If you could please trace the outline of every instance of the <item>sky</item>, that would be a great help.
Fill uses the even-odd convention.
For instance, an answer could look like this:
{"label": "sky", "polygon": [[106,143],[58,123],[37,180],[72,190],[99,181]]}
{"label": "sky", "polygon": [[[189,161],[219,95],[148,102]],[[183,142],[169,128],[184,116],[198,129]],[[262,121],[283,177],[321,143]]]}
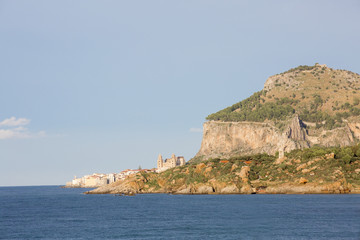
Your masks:
{"label": "sky", "polygon": [[220,0],[162,1],[74,0],[0,0],[0,186],[63,185],[74,177],[95,173],[115,173],[126,169],[147,168],[155,168],[158,154],[168,157],[173,153],[190,160],[200,148],[202,136],[202,125],[208,115],[242,100],[260,90],[268,77],[300,65],[326,64],[334,69],[344,69],[360,73],[360,0],[293,0],[224,1]]}

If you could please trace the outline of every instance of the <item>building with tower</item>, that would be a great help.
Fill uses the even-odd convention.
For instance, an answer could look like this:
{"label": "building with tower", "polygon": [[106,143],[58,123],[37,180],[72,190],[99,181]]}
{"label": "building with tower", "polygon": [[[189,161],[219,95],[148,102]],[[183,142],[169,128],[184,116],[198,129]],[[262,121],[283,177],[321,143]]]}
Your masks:
{"label": "building with tower", "polygon": [[175,154],[172,154],[171,158],[163,160],[162,156],[160,153],[157,160],[157,172],[162,172],[166,170],[177,166],[181,166],[185,165],[185,160],[183,156],[176,157]]}

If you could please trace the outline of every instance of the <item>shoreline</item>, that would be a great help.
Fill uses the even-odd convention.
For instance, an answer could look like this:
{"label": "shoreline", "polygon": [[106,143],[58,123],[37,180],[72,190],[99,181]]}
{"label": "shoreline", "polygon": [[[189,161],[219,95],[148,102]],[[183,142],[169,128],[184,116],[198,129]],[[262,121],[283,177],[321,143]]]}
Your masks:
{"label": "shoreline", "polygon": [[323,192],[321,193],[317,192],[297,193],[260,193],[249,193],[251,194],[245,193],[188,193],[158,192],[138,193],[131,194],[121,193],[123,194],[117,193],[93,193],[90,191],[86,191],[88,192],[83,192],[83,194],[90,195],[95,195],[108,194],[118,196],[132,196],[141,195],[156,194],[177,195],[346,195],[348,194],[353,195],[360,194],[360,192],[355,192],[337,193]]}
{"label": "shoreline", "polygon": [[259,189],[253,188],[249,185],[244,190],[244,187],[240,189],[236,188],[237,190],[233,189],[232,191],[223,191],[232,186],[227,186],[217,191],[215,189],[208,185],[204,188],[204,185],[187,187],[187,188],[181,190],[177,189],[171,190],[145,191],[141,189],[127,188],[117,188],[117,186],[106,186],[84,192],[84,194],[115,194],[124,195],[149,194],[160,194],[183,195],[240,195],[247,194],[245,195],[256,194],[292,194],[296,195],[311,194],[360,194],[360,189],[357,187],[351,187],[347,188],[342,185],[338,183],[334,183],[321,185],[317,185],[313,183],[308,185],[290,184],[285,184],[274,186],[270,186],[264,189]]}

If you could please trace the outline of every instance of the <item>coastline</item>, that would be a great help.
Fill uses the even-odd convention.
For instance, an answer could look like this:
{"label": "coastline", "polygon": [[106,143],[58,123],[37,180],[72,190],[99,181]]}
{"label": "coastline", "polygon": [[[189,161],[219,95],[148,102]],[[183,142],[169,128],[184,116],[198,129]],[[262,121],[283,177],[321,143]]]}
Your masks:
{"label": "coastline", "polygon": [[114,194],[125,195],[148,194],[161,194],[184,195],[236,195],[247,194],[245,195],[254,194],[325,194],[360,194],[360,187],[354,187],[350,184],[338,182],[323,184],[309,183],[305,184],[295,184],[291,183],[275,184],[266,188],[256,187],[252,187],[253,184],[242,187],[241,189],[237,188],[233,185],[226,185],[220,189],[215,189],[211,184],[204,184],[192,185],[184,188],[176,189],[170,189],[148,190],[124,186],[126,182],[113,186],[105,186],[92,190],[84,192],[84,194]]}

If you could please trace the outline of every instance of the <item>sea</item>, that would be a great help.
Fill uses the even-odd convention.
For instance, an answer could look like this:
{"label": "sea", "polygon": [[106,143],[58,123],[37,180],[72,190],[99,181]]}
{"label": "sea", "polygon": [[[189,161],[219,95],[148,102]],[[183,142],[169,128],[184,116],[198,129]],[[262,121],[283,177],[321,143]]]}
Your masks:
{"label": "sea", "polygon": [[55,186],[33,186],[31,187],[0,187],[0,239],[188,239],[322,239],[360,239],[360,195],[351,194],[339,195],[238,195],[180,195],[158,194],[141,194],[133,196],[105,195],[87,195],[83,194],[87,189],[76,188],[72,189]]}

